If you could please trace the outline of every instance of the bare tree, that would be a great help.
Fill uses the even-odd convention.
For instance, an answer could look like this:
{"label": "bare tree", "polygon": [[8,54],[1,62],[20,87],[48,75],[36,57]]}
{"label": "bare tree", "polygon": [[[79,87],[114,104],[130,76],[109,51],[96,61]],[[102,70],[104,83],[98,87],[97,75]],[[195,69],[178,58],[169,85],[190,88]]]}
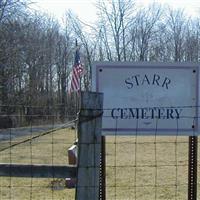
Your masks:
{"label": "bare tree", "polygon": [[172,54],[172,58],[170,59],[176,61],[174,62],[180,61],[178,62],[183,61],[183,51],[184,39],[186,32],[186,28],[188,25],[188,21],[185,17],[185,15],[183,11],[181,10],[175,10],[169,9],[169,12],[168,17],[166,22],[165,22],[167,26],[166,25],[167,36],[169,41],[171,41],[170,48],[171,49],[170,51]]}
{"label": "bare tree", "polygon": [[131,51],[132,56],[134,54],[135,59],[137,59],[141,61],[148,61],[149,59],[149,55],[151,47],[155,40],[157,32],[158,32],[158,24],[162,13],[161,10],[160,6],[157,6],[154,4],[150,6],[151,7],[141,9],[137,14],[135,18],[135,22],[132,28],[131,33],[132,52]]}
{"label": "bare tree", "polygon": [[[132,0],[119,0],[115,1],[107,2],[103,0],[98,2],[97,7],[99,11],[99,19],[100,17],[99,23],[100,23],[99,27],[102,27],[102,32],[103,30],[104,35],[102,35],[102,38],[104,42],[105,48],[107,51],[107,56],[110,60],[111,56],[110,55],[111,49],[115,48],[116,58],[119,61],[126,61],[127,59],[127,48],[129,41],[127,40],[128,36],[127,34],[130,27],[132,25],[134,9],[134,1]],[[107,33],[110,32],[110,34]]]}
{"label": "bare tree", "polygon": [[186,61],[197,62],[199,61],[199,44],[200,40],[199,35],[200,27],[199,20],[190,20],[187,26],[186,25],[185,35],[184,33],[185,39],[184,44],[183,49],[184,47],[184,58],[182,58]]}
{"label": "bare tree", "polygon": [[25,13],[25,10],[23,9],[27,8],[27,7],[30,2],[30,0],[0,0],[0,24],[7,19],[8,19],[13,16],[17,16],[23,13]]}

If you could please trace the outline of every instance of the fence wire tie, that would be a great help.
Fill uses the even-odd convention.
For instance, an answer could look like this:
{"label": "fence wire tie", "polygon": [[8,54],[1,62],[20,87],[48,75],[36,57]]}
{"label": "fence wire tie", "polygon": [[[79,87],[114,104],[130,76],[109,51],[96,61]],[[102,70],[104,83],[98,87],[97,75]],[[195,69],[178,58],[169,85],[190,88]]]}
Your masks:
{"label": "fence wire tie", "polygon": [[[80,118],[83,120],[78,121],[81,123],[92,121],[103,116],[103,112],[98,113],[100,114],[94,115],[85,115],[79,114],[79,118]],[[82,119],[83,117],[84,119]]]}

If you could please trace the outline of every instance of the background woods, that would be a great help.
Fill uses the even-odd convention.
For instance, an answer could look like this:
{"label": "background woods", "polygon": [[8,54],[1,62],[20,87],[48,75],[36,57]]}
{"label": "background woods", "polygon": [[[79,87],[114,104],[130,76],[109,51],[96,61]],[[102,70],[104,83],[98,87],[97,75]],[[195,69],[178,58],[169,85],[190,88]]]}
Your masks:
{"label": "background woods", "polygon": [[[60,24],[57,20],[44,13],[39,13],[31,9],[32,2],[28,0],[0,0],[0,112],[2,116],[13,115],[13,119],[9,119],[11,124],[17,126],[28,124],[28,114],[43,116],[56,115],[59,120],[63,120],[75,114],[74,110],[74,106],[75,97],[69,94],[71,75],[71,70],[74,62],[75,42],[76,38],[80,46],[80,56],[85,68],[84,76],[82,79],[82,90],[89,90],[91,81],[91,70],[93,61],[151,61],[170,62],[199,61],[200,23],[200,17],[191,18],[185,14],[183,10],[173,10],[168,7],[162,7],[157,4],[152,4],[151,6],[139,9],[135,5],[135,1],[133,0],[102,1],[97,1],[98,18],[96,22],[92,24],[87,24],[70,12],[66,13],[64,24]],[[18,119],[14,119],[14,115],[23,116],[25,118]]]}

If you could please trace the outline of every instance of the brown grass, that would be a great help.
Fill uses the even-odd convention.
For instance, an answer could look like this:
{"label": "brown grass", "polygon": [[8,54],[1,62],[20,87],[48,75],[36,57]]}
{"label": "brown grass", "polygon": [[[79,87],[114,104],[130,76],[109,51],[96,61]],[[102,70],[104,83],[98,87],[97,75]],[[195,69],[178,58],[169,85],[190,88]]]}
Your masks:
{"label": "brown grass", "polygon": [[[63,129],[38,138],[29,142],[16,146],[10,149],[4,151],[0,153],[0,163],[11,163],[42,164],[68,164],[67,150],[73,143],[76,139],[76,135],[74,130],[67,129]],[[0,177],[0,199],[4,200],[10,199],[14,200],[18,200],[35,199],[40,200],[47,199],[45,200],[53,199],[58,200],[74,199],[75,189],[65,189],[63,180],[53,179],[31,178]],[[61,184],[56,188],[56,183]],[[19,141],[21,140],[18,138],[15,140]],[[24,140],[24,137],[20,139]],[[11,141],[14,143],[17,141]],[[4,146],[9,144],[4,144]]]}
{"label": "brown grass", "polygon": [[107,137],[106,143],[107,153],[107,185],[107,199],[117,199],[122,200],[131,199],[145,200],[150,199],[154,200],[155,199],[159,200],[164,199],[181,199],[179,200],[187,199],[187,174],[188,148],[187,137],[138,137],[127,137],[113,136],[111,137]]}
{"label": "brown grass", "polygon": [[[187,185],[188,141],[188,137],[138,137],[106,136],[106,188],[108,200],[152,200],[173,199],[180,200],[187,199]],[[11,162],[16,163],[53,164],[68,164],[67,150],[73,143],[76,138],[75,130],[64,129],[36,139],[31,142],[25,143],[4,151],[0,153],[0,162],[7,163]],[[44,179],[28,178],[0,177],[0,199],[14,199],[18,200],[33,199],[31,200],[51,199],[60,200],[65,199],[74,200],[75,190],[62,187],[64,185],[63,180]],[[54,184],[58,183],[60,184],[57,188]]]}

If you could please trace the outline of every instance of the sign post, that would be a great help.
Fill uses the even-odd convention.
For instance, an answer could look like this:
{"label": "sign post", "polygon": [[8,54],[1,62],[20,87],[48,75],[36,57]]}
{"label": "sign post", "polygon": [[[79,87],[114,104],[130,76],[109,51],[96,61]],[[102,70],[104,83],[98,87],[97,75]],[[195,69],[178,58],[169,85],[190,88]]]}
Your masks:
{"label": "sign post", "polygon": [[196,136],[189,136],[189,156],[188,163],[189,161],[188,172],[188,200],[197,200],[197,168],[198,164],[197,160],[198,144],[198,137]]}

